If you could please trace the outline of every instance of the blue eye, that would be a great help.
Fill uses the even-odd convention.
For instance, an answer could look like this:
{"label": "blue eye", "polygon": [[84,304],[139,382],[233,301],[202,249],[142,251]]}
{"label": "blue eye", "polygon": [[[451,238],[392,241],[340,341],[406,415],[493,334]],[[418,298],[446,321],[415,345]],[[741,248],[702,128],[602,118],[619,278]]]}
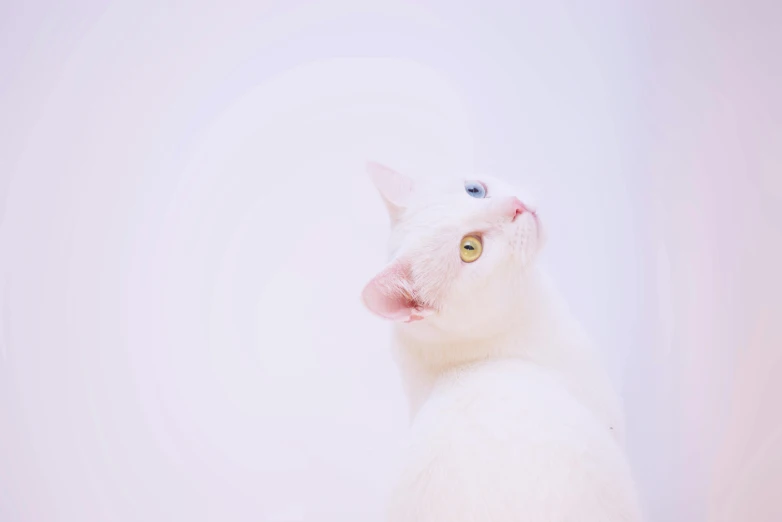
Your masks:
{"label": "blue eye", "polygon": [[471,197],[478,198],[486,198],[486,188],[481,182],[477,181],[465,181],[465,190]]}

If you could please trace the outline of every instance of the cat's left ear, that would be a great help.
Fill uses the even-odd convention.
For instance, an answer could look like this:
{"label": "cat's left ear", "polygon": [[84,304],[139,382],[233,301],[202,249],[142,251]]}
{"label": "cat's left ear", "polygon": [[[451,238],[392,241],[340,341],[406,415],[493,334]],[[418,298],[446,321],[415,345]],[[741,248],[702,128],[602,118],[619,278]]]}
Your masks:
{"label": "cat's left ear", "polygon": [[367,165],[367,171],[378,191],[382,197],[387,208],[392,222],[399,218],[406,207],[412,194],[414,187],[414,183],[412,179],[389,168],[374,162],[369,162]]}
{"label": "cat's left ear", "polygon": [[413,296],[409,264],[400,260],[395,260],[369,282],[365,287],[361,295],[363,303],[370,311],[379,316],[390,320],[407,323],[423,319],[434,312],[432,308],[421,304]]}

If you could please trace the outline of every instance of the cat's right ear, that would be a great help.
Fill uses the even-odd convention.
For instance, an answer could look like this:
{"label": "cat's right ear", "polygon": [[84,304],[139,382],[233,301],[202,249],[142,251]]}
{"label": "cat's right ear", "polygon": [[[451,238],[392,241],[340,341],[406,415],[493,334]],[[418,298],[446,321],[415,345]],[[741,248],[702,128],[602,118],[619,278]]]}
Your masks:
{"label": "cat's right ear", "polygon": [[369,175],[378,191],[383,199],[392,222],[398,220],[408,203],[414,188],[414,183],[412,179],[389,168],[374,162],[368,162],[366,167]]}
{"label": "cat's right ear", "polygon": [[423,319],[435,312],[432,308],[424,305],[414,298],[410,276],[410,266],[402,260],[394,260],[386,268],[374,277],[364,288],[361,297],[364,304],[372,313],[389,320],[408,323]]}

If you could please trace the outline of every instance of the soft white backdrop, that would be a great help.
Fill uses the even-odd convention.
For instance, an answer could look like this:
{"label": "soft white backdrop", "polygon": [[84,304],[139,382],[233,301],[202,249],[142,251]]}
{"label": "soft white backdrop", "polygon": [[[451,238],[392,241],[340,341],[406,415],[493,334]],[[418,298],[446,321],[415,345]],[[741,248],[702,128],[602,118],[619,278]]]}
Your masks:
{"label": "soft white backdrop", "polygon": [[6,2],[0,8],[0,301],[0,516],[3,521],[156,520],[380,520],[389,467],[407,420],[402,392],[386,346],[386,326],[363,311],[357,298],[363,284],[384,264],[386,216],[364,173],[364,160],[375,159],[416,177],[435,171],[494,172],[538,193],[550,238],[544,261],[601,347],[627,403],[630,455],[651,520],[779,520],[780,503],[773,495],[782,467],[778,408],[759,400],[782,390],[768,377],[779,362],[779,282],[780,124],[779,7],[772,2],[692,4],[603,2],[189,2],[176,6],[137,2]]}

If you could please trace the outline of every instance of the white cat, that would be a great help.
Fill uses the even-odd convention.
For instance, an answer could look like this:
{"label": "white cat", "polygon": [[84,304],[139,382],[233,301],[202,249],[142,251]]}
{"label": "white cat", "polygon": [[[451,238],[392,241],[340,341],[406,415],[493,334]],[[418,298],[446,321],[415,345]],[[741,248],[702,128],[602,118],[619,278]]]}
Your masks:
{"label": "white cat", "polygon": [[540,219],[528,200],[520,200],[513,189],[496,178],[415,181],[376,163],[367,168],[386,204],[392,221],[390,252],[392,261],[366,285],[361,297],[370,311],[394,322],[393,343],[408,396],[412,420],[410,439],[389,508],[389,522],[609,522],[642,520],[634,485],[622,448],[623,426],[620,402],[588,340],[534,262],[544,240]]}

